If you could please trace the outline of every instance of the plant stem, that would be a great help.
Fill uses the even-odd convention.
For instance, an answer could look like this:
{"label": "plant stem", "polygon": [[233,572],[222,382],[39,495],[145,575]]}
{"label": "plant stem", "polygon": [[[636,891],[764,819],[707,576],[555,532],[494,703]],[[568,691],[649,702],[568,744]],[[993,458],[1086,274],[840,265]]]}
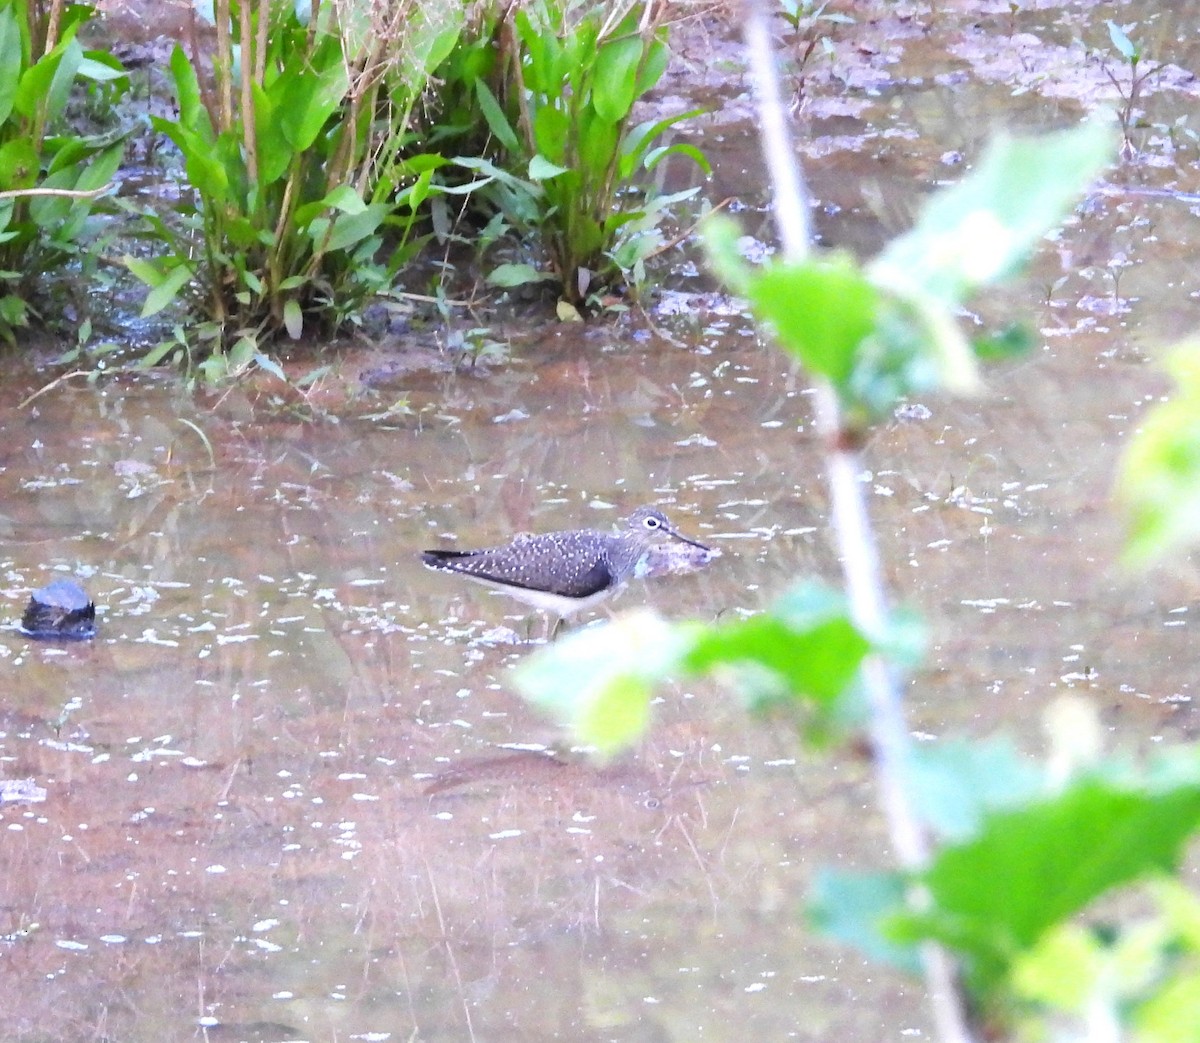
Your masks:
{"label": "plant stem", "polygon": [[[817,424],[828,445],[827,466],[834,526],[852,618],[868,639],[877,639],[886,631],[887,615],[877,548],[859,480],[863,465],[853,439],[845,437],[840,409],[832,388],[822,381],[816,388]],[[744,34],[749,66],[755,73],[762,142],[774,196],[774,210],[785,257],[792,262],[803,262],[810,253],[811,232],[807,191],[788,127],[769,31],[761,0],[745,0]],[[884,659],[875,652],[863,662],[862,680],[871,710],[869,732],[881,803],[896,856],[906,871],[920,871],[929,863],[929,838],[910,801],[905,783],[912,745],[895,681]],[[941,946],[930,943],[921,946],[922,963],[938,1034],[943,1043],[968,1043],[972,1038],[953,960]],[[909,893],[909,904],[918,909],[928,904],[928,893],[915,887]]]}

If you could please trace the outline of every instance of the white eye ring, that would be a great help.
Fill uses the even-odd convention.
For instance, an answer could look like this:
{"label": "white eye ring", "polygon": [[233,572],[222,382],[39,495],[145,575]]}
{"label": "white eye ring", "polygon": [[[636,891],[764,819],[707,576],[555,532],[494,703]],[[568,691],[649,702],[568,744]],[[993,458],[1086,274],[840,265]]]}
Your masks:
{"label": "white eye ring", "polygon": [[661,525],[660,520],[654,516],[649,516],[644,519],[644,526],[648,529],[658,529]]}

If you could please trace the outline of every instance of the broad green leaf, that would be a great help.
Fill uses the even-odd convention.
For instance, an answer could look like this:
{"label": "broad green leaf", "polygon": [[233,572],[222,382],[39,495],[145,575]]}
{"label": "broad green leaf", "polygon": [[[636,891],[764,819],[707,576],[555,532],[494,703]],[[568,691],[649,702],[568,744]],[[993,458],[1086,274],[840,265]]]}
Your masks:
{"label": "broad green leaf", "polygon": [[11,114],[20,79],[22,68],[22,50],[20,32],[11,6],[6,6],[0,12],[0,123],[6,122]]}
{"label": "broad green leaf", "polygon": [[835,257],[798,263],[774,262],[749,279],[748,295],[757,315],[773,327],[781,346],[796,356],[810,373],[824,377],[836,386],[844,386],[853,370],[861,343],[875,329],[877,300],[876,292],[849,256]]}
{"label": "broad green leaf", "polygon": [[822,868],[816,874],[808,906],[808,918],[815,928],[828,936],[855,947],[869,956],[914,975],[920,972],[920,963],[915,945],[894,942],[886,935],[886,921],[905,909],[905,882],[899,873],[871,873],[838,871]]}
{"label": "broad green leaf", "polygon": [[664,39],[656,39],[650,46],[646,58],[638,72],[636,88],[636,96],[640,98],[654,87],[661,78],[669,63],[670,51]]}
{"label": "broad green leaf", "polygon": [[955,948],[964,957],[968,980],[984,997],[1001,983],[1016,955],[1031,948],[1049,929],[1071,917],[1107,891],[1149,874],[1170,872],[1177,868],[1185,843],[1200,821],[1200,756],[1184,750],[1173,767],[1175,782],[1138,785],[1129,779],[1110,780],[1097,773],[1078,780],[1060,794],[1016,810],[989,814],[980,833],[969,841],[942,849],[924,875],[933,902],[928,913],[903,913],[893,921],[909,940],[930,936]]}
{"label": "broad green leaf", "polygon": [[278,362],[272,357],[262,352],[255,352],[253,359],[258,367],[274,376],[281,381],[287,382],[286,374]]}
{"label": "broad green leaf", "polygon": [[661,146],[650,150],[646,155],[644,162],[644,168],[648,171],[653,170],[662,159],[674,155],[681,155],[690,158],[707,175],[711,175],[711,167],[707,158],[702,151],[695,146],[685,142],[676,142],[668,146]]}
{"label": "broad green leaf", "polygon": [[751,686],[747,694],[754,709],[765,709],[777,704],[804,698],[826,706],[846,692],[870,646],[850,620],[844,595],[816,584],[802,584],[783,596],[770,610],[738,621],[705,629],[697,634],[684,663],[690,672],[706,672],[722,666],[736,666],[744,686]]}
{"label": "broad green leaf", "polygon": [[240,372],[247,368],[259,352],[255,336],[247,334],[240,337],[229,350],[227,358],[228,366],[227,372],[232,375]]}
{"label": "broad green leaf", "polygon": [[365,212],[368,208],[356,189],[349,185],[340,185],[327,194],[321,202],[323,206],[336,209],[346,214],[359,214]]}
{"label": "broad green leaf", "polygon": [[122,257],[122,263],[142,282],[153,289],[162,283],[165,275],[155,263],[128,255]]}
{"label": "broad green leaf", "polygon": [[31,140],[27,137],[16,137],[0,146],[0,190],[12,190],[32,187],[36,183],[39,167],[38,156]]}
{"label": "broad green leaf", "polygon": [[202,97],[196,73],[181,46],[177,44],[173,50],[169,63],[175,86],[177,103],[179,108],[179,123],[185,128],[193,133],[198,134],[207,141],[212,142],[215,138],[210,118],[202,102]]}
{"label": "broad green leaf", "polygon": [[1123,28],[1111,20],[1107,20],[1107,26],[1111,42],[1121,55],[1129,62],[1134,63],[1140,61],[1140,50],[1132,41]]}
{"label": "broad green leaf", "polygon": [[1143,419],[1139,429],[1126,448],[1119,470],[1115,493],[1128,519],[1128,534],[1123,559],[1128,566],[1143,567],[1200,537],[1200,341],[1190,341],[1176,348],[1166,359],[1166,367],[1175,381],[1175,392],[1167,401],[1154,406]]}
{"label": "broad green leaf", "polygon": [[13,102],[14,111],[27,119],[33,119],[39,106],[48,103],[53,82],[63,56],[63,49],[59,47],[22,72]]}
{"label": "broad green leaf", "polygon": [[281,115],[273,100],[258,83],[251,83],[251,91],[253,102],[256,133],[259,185],[264,188],[274,183],[286,173],[295,155],[283,132]]}
{"label": "broad green leaf", "polygon": [[1034,138],[998,137],[991,142],[974,171],[956,185],[931,197],[913,230],[892,241],[868,267],[872,281],[905,294],[921,293],[949,306],[959,303],[973,290],[1015,271],[1039,240],[1058,223],[1084,190],[1114,158],[1114,130],[1097,120],[1079,127]]}
{"label": "broad green leaf", "polygon": [[389,204],[371,204],[358,213],[343,213],[336,218],[331,235],[323,244],[319,239],[316,245],[323,246],[328,251],[344,250],[373,235],[390,211]]}
{"label": "broad green leaf", "polygon": [[567,158],[573,137],[571,122],[567,114],[561,110],[550,106],[543,106],[537,112],[533,121],[533,135],[538,154],[545,160],[558,165]]}
{"label": "broad green leaf", "polygon": [[618,145],[618,128],[616,124],[605,119],[596,112],[585,112],[580,122],[578,143],[579,153],[579,162],[587,181],[602,177],[612,164]]}
{"label": "broad green leaf", "polygon": [[677,669],[690,643],[688,629],[672,625],[646,609],[622,615],[609,624],[575,632],[536,653],[515,669],[513,678],[522,695],[569,729],[576,741],[595,747],[601,756],[609,756],[637,740],[648,724],[653,687]]}
{"label": "broad green leaf", "polygon": [[[179,292],[192,278],[194,273],[190,265],[180,263],[164,275],[147,296],[140,317],[146,318],[160,311],[173,301]],[[136,276],[140,274],[130,266]]]}
{"label": "broad green leaf", "polygon": [[310,72],[299,78],[291,95],[281,102],[281,129],[284,137],[294,150],[302,152],[310,148],[330,117],[341,103],[349,88],[349,79],[346,67],[340,56],[317,75]]}
{"label": "broad green leaf", "polygon": [[910,800],[921,816],[941,837],[954,841],[964,840],[978,831],[987,813],[1031,799],[1043,787],[1043,775],[1032,760],[1021,755],[1008,739],[997,739],[989,741],[950,740],[922,743],[915,746],[908,764]]}
{"label": "broad green leaf", "polygon": [[[620,146],[621,156],[618,171],[621,178],[629,178],[644,164],[643,158],[657,139],[667,130],[678,123],[703,114],[707,110],[701,109],[694,109],[654,121],[646,121],[629,130],[623,135]],[[712,173],[706,158],[701,168],[707,173]]]}
{"label": "broad green leaf", "polygon": [[56,66],[45,101],[45,114],[48,122],[57,120],[64,111],[69,97],[75,83],[79,68],[83,60],[83,48],[73,36],[68,40],[61,42],[56,50],[61,49],[61,59]]}
{"label": "broad green leaf", "polygon": [[621,122],[628,114],[636,97],[638,66],[642,59],[643,45],[639,35],[631,35],[618,39],[610,40],[601,46],[595,60],[593,74],[592,105],[604,120],[614,124]]}
{"label": "broad green leaf", "polygon": [[[283,311],[283,319],[285,328],[290,338],[296,340],[300,338],[303,330],[303,317],[301,307],[298,301],[293,298],[286,301]],[[259,366],[263,364],[260,359]]]}
{"label": "broad green leaf", "polygon": [[81,60],[78,67],[77,75],[95,82],[109,82],[127,77],[127,73],[114,56],[103,55],[104,60],[86,54]]}
{"label": "broad green leaf", "polygon": [[493,285],[505,288],[509,288],[552,279],[552,275],[538,271],[533,265],[518,263],[506,263],[498,266],[487,274],[487,282]]}
{"label": "broad green leaf", "polygon": [[567,168],[555,164],[540,155],[536,155],[529,161],[528,176],[531,181],[537,181],[546,180],[568,172]]}
{"label": "broad green leaf", "polygon": [[959,394],[974,394],[979,388],[978,368],[971,347],[951,311],[937,301],[914,290],[908,297],[885,291],[877,297],[875,329],[854,354],[852,372],[842,385],[836,388],[849,424],[861,426],[891,413],[897,401],[944,389]]}
{"label": "broad green leaf", "polygon": [[490,131],[507,151],[515,155],[521,154],[521,146],[499,103],[482,79],[475,82],[476,97],[482,113]]}

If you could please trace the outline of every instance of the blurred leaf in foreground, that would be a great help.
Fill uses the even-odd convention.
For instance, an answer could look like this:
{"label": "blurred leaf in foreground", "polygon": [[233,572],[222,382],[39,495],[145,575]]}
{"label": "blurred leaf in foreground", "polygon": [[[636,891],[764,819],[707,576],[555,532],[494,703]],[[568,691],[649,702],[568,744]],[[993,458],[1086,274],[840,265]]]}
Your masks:
{"label": "blurred leaf in foreground", "polygon": [[690,645],[690,628],[671,624],[652,611],[644,609],[625,614],[607,625],[591,627],[572,633],[527,659],[515,671],[515,681],[524,696],[568,729],[579,742],[595,747],[601,756],[609,756],[637,740],[648,725],[653,688],[677,670],[680,660]]}
{"label": "blurred leaf in foreground", "polygon": [[1177,386],[1174,396],[1150,410],[1125,452],[1117,482],[1117,495],[1129,517],[1128,538],[1123,558],[1128,565],[1142,567],[1194,540],[1200,535],[1200,342],[1189,342],[1175,349],[1165,363]]}

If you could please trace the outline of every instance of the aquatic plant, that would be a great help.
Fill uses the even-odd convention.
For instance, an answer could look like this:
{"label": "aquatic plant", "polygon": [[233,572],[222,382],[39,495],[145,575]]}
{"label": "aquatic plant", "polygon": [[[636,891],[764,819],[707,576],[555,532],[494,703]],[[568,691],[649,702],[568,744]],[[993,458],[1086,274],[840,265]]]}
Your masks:
{"label": "aquatic plant", "polygon": [[679,140],[665,145],[662,139],[681,122],[700,113],[698,109],[631,126],[634,105],[658,84],[669,60],[664,4],[562,4],[548,0],[530,0],[515,7],[509,17],[486,23],[499,48],[490,82],[481,61],[460,63],[467,73],[458,83],[485,122],[500,151],[477,157],[458,157],[455,161],[482,176],[476,192],[510,230],[541,237],[550,271],[528,263],[506,264],[491,273],[492,283],[506,287],[549,278],[558,283],[564,300],[576,306],[618,277],[634,287],[644,280],[644,263],[665,243],[661,229],[669,208],[697,194],[698,186],[667,195],[643,181],[668,155],[686,156],[708,174],[708,161],[694,145]]}
{"label": "aquatic plant", "polygon": [[[337,0],[311,4],[218,0],[214,9],[217,43],[208,74],[177,45],[169,61],[180,114],[174,119],[151,117],[152,125],[177,146],[194,203],[185,207],[182,223],[171,213],[146,212],[151,233],[167,250],[156,258],[125,257],[128,268],[151,288],[142,314],[151,315],[189,293],[207,321],[187,337],[204,378],[214,382],[251,364],[271,365],[262,346],[283,333],[294,339],[309,331],[328,332],[356,319],[365,302],[389,289],[396,273],[420,243],[414,232],[419,208],[429,193],[439,157],[405,154],[414,110],[431,72],[453,47],[463,21],[462,5],[451,0],[431,4],[405,0],[387,6]],[[145,356],[147,366],[167,357],[186,358],[174,337]]]}
{"label": "aquatic plant", "polygon": [[1142,47],[1128,35],[1127,29],[1108,19],[1107,24],[1110,41],[1128,68],[1129,78],[1128,87],[1124,85],[1105,63],[1104,71],[1117,90],[1122,102],[1118,112],[1122,136],[1121,157],[1128,161],[1136,158],[1137,150],[1132,138],[1135,112],[1141,97],[1142,89],[1148,80],[1162,70],[1161,65],[1143,66],[1139,73],[1139,66],[1143,59]]}
{"label": "aquatic plant", "polygon": [[[1175,1039],[1191,1023],[1200,968],[1200,902],[1163,876],[1176,872],[1200,821],[1200,762],[1193,748],[1162,749],[1144,763],[1104,756],[1093,709],[1082,703],[1061,703],[1050,726],[1055,756],[1043,766],[1002,739],[915,745],[905,724],[898,677],[920,659],[912,622],[886,608],[877,551],[862,493],[860,447],[872,424],[902,399],[934,388],[966,390],[975,385],[977,349],[956,326],[955,311],[970,294],[1009,273],[1109,161],[1115,146],[1109,130],[1093,124],[1039,139],[995,141],[968,178],[932,198],[916,225],[865,266],[841,255],[810,255],[807,197],[786,131],[764,20],[753,6],[746,37],[760,80],[766,157],[773,179],[784,258],[752,271],[737,257],[730,228],[717,226],[712,245],[714,266],[815,381],[845,593],[809,582],[784,595],[771,611],[723,625],[671,624],[647,611],[574,635],[519,667],[518,687],[603,754],[612,754],[645,730],[653,687],[665,676],[732,675],[751,710],[792,718],[811,743],[858,733],[871,752],[897,867],[873,872],[824,871],[809,909],[814,925],[890,964],[925,976],[940,1040],[962,1043],[1019,1030],[1033,1039],[1069,1017],[1085,1038]],[[1144,560],[1164,541],[1196,536],[1195,493],[1200,457],[1197,353],[1193,347],[1172,364],[1184,392],[1178,404],[1159,406],[1132,450],[1122,486],[1134,508],[1133,560]],[[1117,889],[1149,878],[1150,914],[1093,931],[1077,922],[1078,915]]]}
{"label": "aquatic plant", "polygon": [[91,7],[57,1],[48,6],[14,0],[0,2],[0,337],[12,342],[15,329],[28,323],[31,303],[36,303],[38,279],[71,261],[94,263],[94,255],[80,246],[94,232],[93,203],[108,187],[124,152],[120,133],[90,134],[73,129],[64,117],[73,88],[78,84],[110,83],[115,91],[127,86],[124,71],[113,55],[84,49],[77,38],[78,30],[94,13]]}

